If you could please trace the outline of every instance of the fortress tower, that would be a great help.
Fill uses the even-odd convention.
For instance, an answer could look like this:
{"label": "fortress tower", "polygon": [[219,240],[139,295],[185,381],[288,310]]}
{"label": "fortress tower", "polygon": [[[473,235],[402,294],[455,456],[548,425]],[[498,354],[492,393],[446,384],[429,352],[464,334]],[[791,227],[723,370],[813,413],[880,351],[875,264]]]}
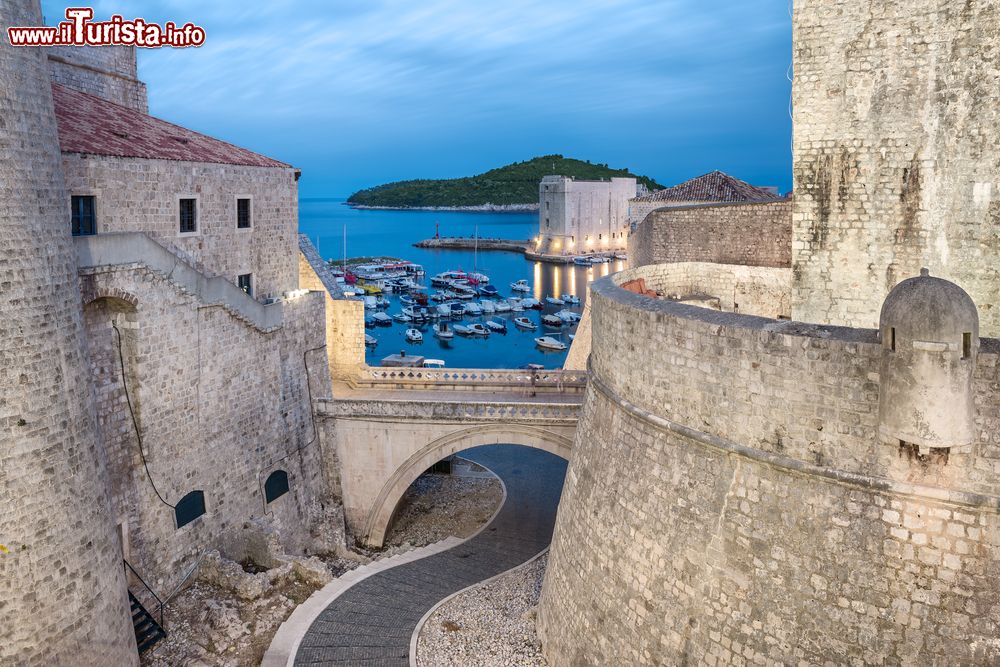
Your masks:
{"label": "fortress tower", "polygon": [[[70,238],[69,214],[45,53],[39,48],[11,48],[4,33],[0,47],[0,202],[0,372],[0,545],[0,663],[23,665],[130,665],[138,662],[129,612],[121,556],[110,515],[105,466],[98,442],[93,399],[84,358],[75,251]],[[0,26],[42,24],[37,0],[3,0],[0,4]]]}

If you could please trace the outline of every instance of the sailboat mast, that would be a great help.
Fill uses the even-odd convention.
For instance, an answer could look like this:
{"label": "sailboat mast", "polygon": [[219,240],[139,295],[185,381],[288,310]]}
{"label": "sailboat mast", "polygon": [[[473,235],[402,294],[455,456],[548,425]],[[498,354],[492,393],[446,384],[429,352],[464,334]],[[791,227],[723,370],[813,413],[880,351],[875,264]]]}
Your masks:
{"label": "sailboat mast", "polygon": [[477,263],[478,265],[478,224],[475,227],[474,253],[474,272],[478,272]]}
{"label": "sailboat mast", "polygon": [[343,249],[343,267],[345,271],[347,266],[346,262],[347,256],[347,247],[346,245],[347,241],[346,226],[345,222],[343,229],[343,241],[342,245]]}

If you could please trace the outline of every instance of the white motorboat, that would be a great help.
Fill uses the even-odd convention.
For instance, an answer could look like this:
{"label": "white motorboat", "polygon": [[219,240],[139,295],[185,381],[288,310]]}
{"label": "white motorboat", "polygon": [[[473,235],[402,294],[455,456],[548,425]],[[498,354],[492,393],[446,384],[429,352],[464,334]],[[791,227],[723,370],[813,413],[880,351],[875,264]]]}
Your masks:
{"label": "white motorboat", "polygon": [[377,298],[374,296],[364,296],[364,308],[367,310],[373,310],[377,308]]}
{"label": "white motorboat", "polygon": [[491,315],[497,311],[493,302],[488,300],[483,300],[480,304],[481,309],[484,314]]}
{"label": "white motorboat", "polygon": [[557,297],[553,296],[545,297],[545,301],[549,304],[559,306],[565,305],[565,301]]}
{"label": "white motorboat", "polygon": [[381,309],[382,308],[387,308],[390,306],[390,302],[387,298],[383,296],[376,297],[376,307]]}
{"label": "white motorboat", "polygon": [[573,324],[577,323],[581,320],[581,316],[577,313],[565,309],[557,312],[554,315],[564,322],[569,324]]}
{"label": "white motorboat", "polygon": [[589,260],[594,264],[608,263],[612,260],[606,256],[594,256]]}
{"label": "white motorboat", "polygon": [[522,304],[520,299],[511,297],[509,300],[510,305],[513,312],[523,312],[524,308]]}
{"label": "white motorboat", "polygon": [[501,319],[492,319],[485,322],[486,327],[493,331],[502,332],[506,332],[507,328],[506,321]]}
{"label": "white motorboat", "polygon": [[441,304],[436,308],[439,314],[444,317],[450,317],[452,311],[450,304]]}
{"label": "white motorboat", "polygon": [[554,315],[547,314],[542,317],[542,321],[545,326],[556,328],[560,328],[566,323],[560,318]]}
{"label": "white motorboat", "polygon": [[416,302],[414,298],[408,294],[405,294],[400,297],[400,301],[402,305],[408,306],[412,306],[416,304]]}
{"label": "white motorboat", "polygon": [[541,303],[537,300],[532,298],[526,298],[521,300],[521,304],[522,308],[527,309],[533,309],[540,310],[542,307]]}
{"label": "white motorboat", "polygon": [[495,312],[500,313],[510,312],[512,308],[510,303],[506,301],[499,301],[494,304]]}
{"label": "white motorboat", "polygon": [[520,279],[510,284],[510,288],[512,291],[528,293],[533,289],[531,287],[525,279]]}
{"label": "white motorboat", "polygon": [[571,294],[563,294],[559,296],[566,304],[573,305],[579,305],[580,301],[579,297]]}
{"label": "white motorboat", "polygon": [[457,324],[453,326],[454,332],[463,335],[471,335],[472,332],[468,326]]}
{"label": "white motorboat", "polygon": [[434,327],[433,334],[435,337],[441,340],[450,340],[454,338],[454,332],[448,328],[447,324],[442,323]]}
{"label": "white motorboat", "polygon": [[535,330],[537,327],[537,325],[526,317],[518,317],[514,319],[514,324],[519,328],[527,330]]}
{"label": "white motorboat", "polygon": [[405,335],[406,339],[411,342],[423,342],[423,335],[419,330],[411,328],[406,330]]}
{"label": "white motorboat", "polygon": [[414,319],[405,313],[401,312],[392,315],[392,319],[396,320],[397,322],[406,323],[410,322]]}
{"label": "white motorboat", "polygon": [[490,332],[483,324],[479,323],[474,323],[468,326],[469,332],[473,335],[488,336]]}
{"label": "white motorboat", "polygon": [[470,302],[464,305],[464,310],[465,314],[470,315],[476,316],[481,315],[483,311],[479,304],[474,302]]}
{"label": "white motorboat", "polygon": [[573,258],[573,262],[575,265],[582,266],[590,266],[592,262],[590,257],[586,256],[578,256]]}
{"label": "white motorboat", "polygon": [[392,318],[384,312],[377,312],[372,315],[372,320],[378,325],[387,326],[392,324]]}
{"label": "white motorboat", "polygon": [[544,336],[534,339],[537,346],[544,349],[557,350],[565,350],[567,346],[566,344],[554,338],[548,336]]}
{"label": "white motorboat", "polygon": [[378,343],[378,339],[368,334],[365,334],[365,342],[366,346],[375,347]]}

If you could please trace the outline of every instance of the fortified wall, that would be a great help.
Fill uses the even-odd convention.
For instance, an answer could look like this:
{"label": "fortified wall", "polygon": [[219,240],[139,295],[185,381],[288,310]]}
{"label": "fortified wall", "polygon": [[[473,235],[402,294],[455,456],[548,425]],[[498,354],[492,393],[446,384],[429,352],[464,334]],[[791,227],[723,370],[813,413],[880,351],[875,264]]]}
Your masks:
{"label": "fortified wall", "polygon": [[144,83],[138,79],[136,49],[132,47],[118,46],[106,46],[90,48],[55,46],[47,49],[49,72],[53,83],[60,84],[144,113],[148,113],[147,89]]}
{"label": "fortified wall", "polygon": [[591,287],[591,377],[561,504],[539,612],[539,629],[546,657],[552,666],[769,663],[992,664],[1000,660],[999,586],[990,574],[1000,560],[1000,448],[995,437],[1000,411],[1000,342],[988,338],[970,348],[975,415],[973,444],[944,451],[880,436],[879,399],[907,401],[905,396],[886,394],[880,365],[890,352],[875,330],[810,325],[721,312],[631,293],[620,286],[641,277],[655,291],[668,293],[682,286],[659,267],[640,267],[599,280]]}
{"label": "fortified wall", "polygon": [[768,203],[691,205],[658,209],[647,215],[628,237],[628,255],[631,267],[674,262],[704,262],[776,267],[787,267],[791,266],[792,204],[788,199]]}
{"label": "fortified wall", "polygon": [[882,301],[895,284],[925,267],[965,288],[979,307],[985,335],[1000,336],[1000,265],[995,261],[1000,223],[1000,112],[997,108],[996,44],[1000,23],[995,1],[987,0],[948,3],[935,0],[872,3],[860,0],[799,0],[794,7],[794,175],[795,205],[793,319],[867,327],[875,326]]}

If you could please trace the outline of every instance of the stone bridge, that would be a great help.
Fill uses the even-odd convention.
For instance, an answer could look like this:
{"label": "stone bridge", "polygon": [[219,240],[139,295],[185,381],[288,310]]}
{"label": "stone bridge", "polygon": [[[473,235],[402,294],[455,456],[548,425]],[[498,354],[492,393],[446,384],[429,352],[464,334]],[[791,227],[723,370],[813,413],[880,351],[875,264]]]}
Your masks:
{"label": "stone bridge", "polygon": [[488,444],[518,444],[538,448],[568,459],[587,381],[585,372],[556,370],[552,371],[382,368],[365,367],[348,383],[335,383],[333,398],[317,401],[318,423],[328,452],[336,452],[339,469],[346,521],[353,535],[370,546],[381,546],[398,502],[411,483],[428,468],[445,457],[471,447]]}

